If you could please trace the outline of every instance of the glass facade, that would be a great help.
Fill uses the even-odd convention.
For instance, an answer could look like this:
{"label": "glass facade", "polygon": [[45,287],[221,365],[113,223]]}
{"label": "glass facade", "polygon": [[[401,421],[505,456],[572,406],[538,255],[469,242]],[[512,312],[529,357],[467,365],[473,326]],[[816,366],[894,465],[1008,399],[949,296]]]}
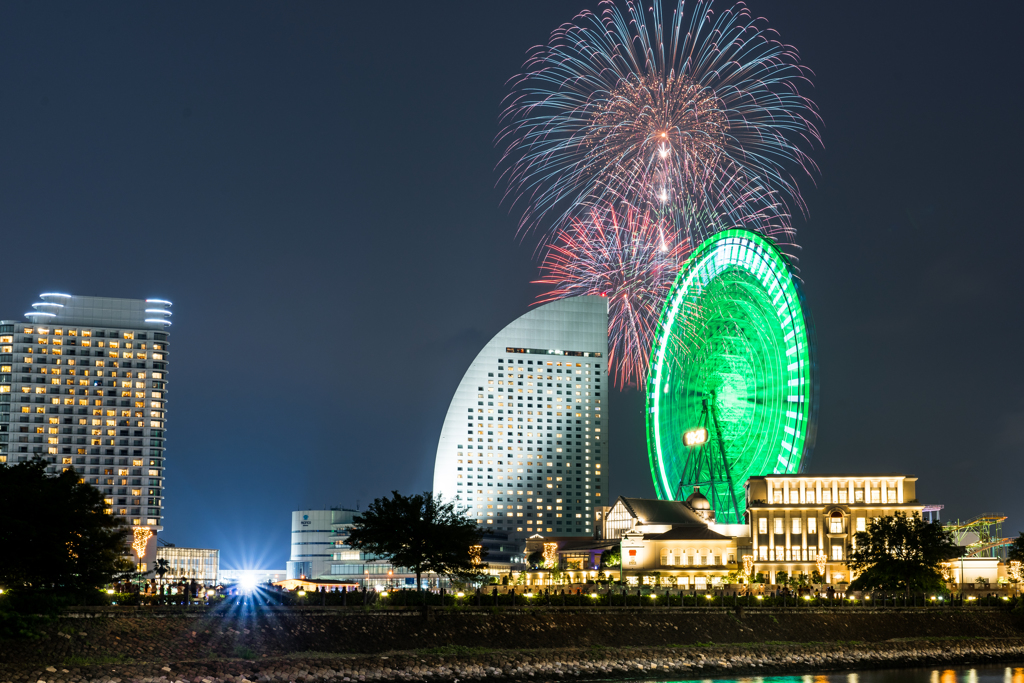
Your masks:
{"label": "glass facade", "polygon": [[172,546],[157,547],[156,560],[165,559],[169,566],[169,570],[163,577],[163,582],[172,583],[195,580],[204,585],[216,585],[220,582],[219,573],[219,550],[213,549],[183,548]]}

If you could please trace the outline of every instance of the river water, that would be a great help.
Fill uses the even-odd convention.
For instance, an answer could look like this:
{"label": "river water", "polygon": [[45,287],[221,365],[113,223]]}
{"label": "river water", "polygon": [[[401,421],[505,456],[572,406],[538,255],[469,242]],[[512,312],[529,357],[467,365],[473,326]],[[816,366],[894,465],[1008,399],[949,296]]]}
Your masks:
{"label": "river water", "polygon": [[[689,679],[711,683],[1024,683],[1024,665],[1001,666],[977,666],[873,670],[861,672],[848,672],[821,674],[759,676],[746,676],[723,678]],[[668,683],[663,679],[647,679],[636,683]]]}

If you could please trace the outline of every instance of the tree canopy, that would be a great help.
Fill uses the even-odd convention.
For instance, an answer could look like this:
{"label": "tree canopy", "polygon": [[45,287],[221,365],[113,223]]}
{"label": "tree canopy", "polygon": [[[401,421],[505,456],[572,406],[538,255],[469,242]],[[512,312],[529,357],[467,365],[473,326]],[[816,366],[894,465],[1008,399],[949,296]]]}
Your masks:
{"label": "tree canopy", "polygon": [[618,548],[611,548],[602,552],[600,559],[601,565],[607,567],[617,567],[621,565],[621,550]]}
{"label": "tree canopy", "polygon": [[41,461],[0,466],[0,558],[0,585],[6,588],[20,588],[75,593],[108,584],[119,570],[121,554],[126,550],[125,528],[116,517],[106,514],[102,494],[92,486],[80,482],[79,476],[72,468],[54,477],[45,473],[46,464]]}
{"label": "tree canopy", "polygon": [[405,496],[393,490],[391,498],[384,497],[374,500],[365,512],[356,516],[347,542],[350,547],[364,551],[388,560],[396,567],[408,567],[416,573],[418,588],[421,584],[421,573],[432,573],[465,579],[477,576],[487,565],[481,562],[488,552],[481,542],[485,532],[456,505],[455,501],[446,501],[430,492]]}
{"label": "tree canopy", "polygon": [[894,515],[877,518],[870,522],[866,530],[855,535],[856,549],[851,553],[847,565],[859,575],[848,587],[852,590],[893,590],[920,591],[941,590],[945,584],[940,568],[941,563],[959,556],[960,549],[953,541],[948,531],[938,524],[925,521],[916,513],[911,516],[899,512]]}
{"label": "tree canopy", "polygon": [[1016,560],[1024,563],[1024,532],[1019,532],[1019,536],[1012,543],[1008,548],[1007,559],[1010,560]]}

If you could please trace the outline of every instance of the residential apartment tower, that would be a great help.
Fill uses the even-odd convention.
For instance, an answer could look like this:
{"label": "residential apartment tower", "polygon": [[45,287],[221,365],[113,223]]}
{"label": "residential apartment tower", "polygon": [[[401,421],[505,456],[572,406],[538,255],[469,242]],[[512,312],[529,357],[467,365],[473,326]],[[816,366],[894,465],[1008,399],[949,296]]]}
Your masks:
{"label": "residential apartment tower", "polygon": [[41,459],[54,474],[72,467],[89,483],[100,489],[111,512],[130,525],[146,526],[157,532],[163,529],[168,342],[170,302],[157,299],[140,300],[76,296],[59,293],[44,293],[22,320],[0,320],[0,463],[17,463]]}

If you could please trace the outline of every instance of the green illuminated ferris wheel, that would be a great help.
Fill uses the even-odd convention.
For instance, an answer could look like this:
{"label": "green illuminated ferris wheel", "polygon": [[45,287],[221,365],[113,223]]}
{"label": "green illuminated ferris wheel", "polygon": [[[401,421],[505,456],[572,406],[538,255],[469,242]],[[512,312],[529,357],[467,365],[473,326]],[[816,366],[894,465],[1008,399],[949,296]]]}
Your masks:
{"label": "green illuminated ferris wheel", "polygon": [[647,429],[649,458],[658,498],[665,500],[684,500],[696,485],[711,502],[719,523],[743,523],[744,483],[749,476],[802,472],[810,455],[815,432],[816,406],[814,343],[806,304],[787,258],[768,240],[746,230],[727,230],[706,239],[685,263],[662,310],[650,363],[647,397]]}

